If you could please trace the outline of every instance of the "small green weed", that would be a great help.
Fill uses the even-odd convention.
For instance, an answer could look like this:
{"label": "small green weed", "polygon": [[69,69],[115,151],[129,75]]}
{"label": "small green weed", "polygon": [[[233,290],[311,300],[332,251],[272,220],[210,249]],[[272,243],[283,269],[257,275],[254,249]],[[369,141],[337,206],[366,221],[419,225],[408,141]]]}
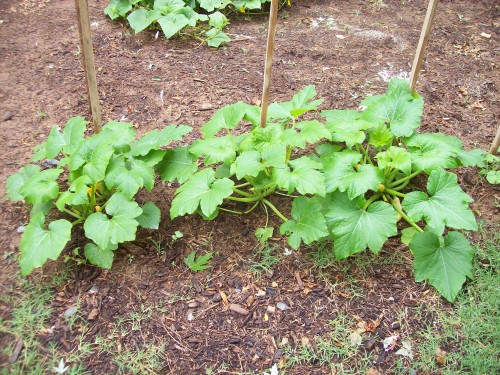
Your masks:
{"label": "small green weed", "polygon": [[277,248],[267,243],[263,244],[264,245],[259,246],[255,254],[255,260],[249,267],[251,272],[253,273],[254,277],[259,278],[262,272],[269,273],[272,269],[275,264],[279,262],[280,258],[280,255]]}

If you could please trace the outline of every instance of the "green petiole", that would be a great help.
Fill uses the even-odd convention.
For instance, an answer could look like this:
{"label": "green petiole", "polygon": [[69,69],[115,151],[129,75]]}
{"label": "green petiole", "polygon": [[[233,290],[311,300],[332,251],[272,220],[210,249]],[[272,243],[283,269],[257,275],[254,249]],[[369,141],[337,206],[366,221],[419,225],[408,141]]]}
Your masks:
{"label": "green petiole", "polygon": [[395,200],[389,199],[391,203],[391,204],[398,214],[409,224],[418,231],[420,232],[424,232],[424,230],[419,227],[414,221],[410,219],[394,201]]}
{"label": "green petiole", "polygon": [[392,195],[404,198],[405,196],[406,195],[395,190],[389,188],[385,188],[384,192],[386,192]]}
{"label": "green petiole", "polygon": [[264,203],[277,215],[285,222],[289,220],[274,206],[271,202],[264,198],[262,201]]}
{"label": "green petiole", "polygon": [[372,196],[372,197],[368,199],[362,209],[364,211],[375,201],[381,198],[381,194],[379,193]]}
{"label": "green petiole", "polygon": [[411,174],[400,179],[389,184],[388,185],[389,188],[391,188],[399,185],[406,181],[410,180],[414,177],[415,177],[421,173],[423,172],[421,171],[422,170],[411,173]]}

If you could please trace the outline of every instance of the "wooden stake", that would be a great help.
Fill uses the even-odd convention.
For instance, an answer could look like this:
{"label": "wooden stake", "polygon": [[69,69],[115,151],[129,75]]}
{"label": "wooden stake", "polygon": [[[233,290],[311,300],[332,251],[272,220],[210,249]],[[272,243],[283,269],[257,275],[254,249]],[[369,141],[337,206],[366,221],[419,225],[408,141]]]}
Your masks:
{"label": "wooden stake", "polygon": [[497,129],[496,135],[492,144],[489,152],[494,155],[496,155],[500,146],[500,125]]}
{"label": "wooden stake", "polygon": [[90,26],[88,3],[88,0],[75,0],[80,38],[81,51],[85,76],[88,99],[89,99],[90,111],[95,132],[99,132],[102,126],[101,113],[97,87],[97,83],[94,60],[94,56]]}
{"label": "wooden stake", "polygon": [[419,41],[413,63],[409,81],[410,85],[411,92],[415,92],[416,83],[424,60],[425,52],[429,39],[433,24],[437,6],[440,0],[430,0],[424,22]]}
{"label": "wooden stake", "polygon": [[267,44],[265,66],[264,76],[263,91],[261,103],[261,111],[260,124],[262,128],[266,126],[267,113],[269,102],[270,81],[271,79],[272,63],[274,52],[275,33],[276,29],[278,9],[278,0],[271,0],[271,6],[269,20],[269,26]]}

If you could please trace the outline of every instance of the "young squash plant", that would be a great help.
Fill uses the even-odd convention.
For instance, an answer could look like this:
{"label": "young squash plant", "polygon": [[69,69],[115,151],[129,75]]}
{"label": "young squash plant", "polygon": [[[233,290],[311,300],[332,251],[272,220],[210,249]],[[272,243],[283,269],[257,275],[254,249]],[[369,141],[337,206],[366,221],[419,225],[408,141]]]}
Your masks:
{"label": "young squash plant", "polygon": [[[38,164],[30,164],[23,167],[20,172],[7,178],[7,195],[13,201],[23,201],[32,206],[29,223],[26,227],[20,243],[20,266],[23,275],[27,275],[50,259],[56,260],[72,237],[73,227],[83,225],[85,235],[90,241],[84,245],[84,255],[90,263],[105,268],[111,268],[114,252],[120,243],[134,240],[138,226],[157,230],[160,219],[160,209],[150,201],[140,206],[133,198],[142,187],[149,191],[153,188],[155,180],[154,166],[161,160],[167,151],[161,149],[173,141],[179,140],[192,129],[187,126],[168,126],[161,131],[153,130],[135,141],[136,132],[130,123],[110,122],[105,125],[100,133],[85,137],[87,121],[80,117],[74,117],[68,121],[62,132],[56,127],[52,128],[47,141],[36,147],[36,153],[32,160],[36,162],[46,159],[53,167],[42,170]],[[58,210],[64,214],[54,215],[53,210]],[[53,216],[68,217],[53,220]]]}
{"label": "young squash plant", "polygon": [[[238,214],[247,214],[261,205],[266,215],[266,225],[255,232],[262,243],[272,236],[274,228],[268,227],[268,213],[272,210],[281,220],[280,233],[287,236],[289,245],[296,249],[303,243],[307,245],[327,238],[333,241],[333,251],[339,260],[368,249],[377,255],[388,238],[398,235],[398,226],[402,227],[402,241],[408,245],[413,254],[416,281],[428,281],[449,301],[454,300],[466,278],[472,278],[471,265],[474,252],[463,233],[449,229],[476,230],[477,225],[469,204],[473,201],[457,184],[457,176],[448,170],[462,166],[480,165],[485,153],[480,150],[464,152],[460,139],[438,133],[417,133],[424,104],[420,95],[411,93],[406,81],[395,79],[390,84],[385,94],[366,98],[361,104],[362,110],[329,110],[320,112],[323,120],[301,118],[304,114],[317,109],[323,100],[312,100],[317,95],[313,86],[308,86],[295,95],[291,101],[269,105],[266,127],[259,127],[260,108],[240,102],[222,108],[201,128],[203,138],[189,146],[167,151],[164,160],[156,166],[162,179],[181,183],[172,202],[170,214],[173,218],[197,212],[205,219],[214,219],[222,211]],[[280,211],[273,202],[275,194],[293,198],[290,217]],[[252,123],[251,129],[236,136],[242,123]],[[247,209],[236,209],[234,204],[247,204]],[[199,169],[197,161],[200,157],[203,162]]]}

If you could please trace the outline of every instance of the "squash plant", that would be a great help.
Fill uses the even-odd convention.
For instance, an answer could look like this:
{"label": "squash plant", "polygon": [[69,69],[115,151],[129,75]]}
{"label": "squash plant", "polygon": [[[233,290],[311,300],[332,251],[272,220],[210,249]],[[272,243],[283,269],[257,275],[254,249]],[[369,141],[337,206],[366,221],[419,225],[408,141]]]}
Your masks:
{"label": "squash plant", "polygon": [[[51,259],[57,259],[74,233],[73,227],[82,224],[85,235],[89,240],[84,247],[84,255],[90,263],[106,268],[111,268],[114,252],[120,243],[135,240],[137,227],[157,229],[160,221],[160,209],[151,202],[140,205],[133,199],[140,188],[144,188],[149,191],[154,187],[155,177],[154,167],[163,157],[166,151],[159,149],[180,138],[192,129],[187,126],[168,126],[161,131],[154,130],[134,141],[136,132],[130,123],[108,122],[99,133],[84,138],[87,122],[81,117],[74,117],[68,121],[62,132],[56,127],[52,128],[47,141],[38,146],[32,161],[49,160],[54,167],[42,169],[36,164],[30,164],[23,167],[20,172],[7,179],[7,195],[13,201],[23,201],[32,206],[29,223],[26,227],[20,243],[20,267],[24,276]],[[63,214],[55,215],[53,210],[58,210]]]}
{"label": "squash plant", "polygon": [[[281,219],[280,233],[287,236],[289,245],[296,249],[302,245],[330,238],[333,243],[332,249],[339,260],[368,249],[377,255],[389,237],[398,235],[398,224],[406,227],[401,232],[402,241],[407,244],[413,253],[416,282],[426,280],[450,301],[454,299],[467,277],[471,278],[473,251],[466,237],[460,232],[450,229],[477,230],[477,224],[469,205],[473,200],[457,184],[457,176],[448,169],[479,164],[485,153],[480,150],[464,152],[460,139],[438,133],[417,133],[424,104],[420,95],[410,93],[407,81],[394,79],[385,94],[367,97],[361,104],[362,110],[328,110],[320,112],[323,120],[302,118],[304,114],[317,109],[322,101],[312,99],[317,95],[314,86],[308,86],[295,95],[291,101],[269,105],[266,127],[259,127],[260,108],[240,102],[222,108],[200,129],[204,137],[188,146],[168,151],[156,168],[163,180],[181,183],[172,202],[170,214],[173,218],[196,212],[206,219],[214,219],[222,210],[237,214],[246,214],[261,206],[267,217],[271,211]],[[293,199],[289,217],[280,211],[272,201],[276,193]],[[255,232],[262,242],[272,236],[273,229],[267,224]],[[241,124],[251,124],[251,129],[241,132]],[[202,166],[198,167],[197,158],[203,158]]]}
{"label": "squash plant", "polygon": [[230,23],[225,15],[232,11],[243,12],[261,9],[264,3],[270,2],[270,0],[111,0],[103,12],[112,19],[125,18],[133,30],[138,33],[150,27],[159,27],[163,32],[166,38],[170,38],[187,28],[198,26],[200,22],[208,22],[208,27],[201,29],[191,35],[212,47],[218,47],[231,40],[222,30]]}

